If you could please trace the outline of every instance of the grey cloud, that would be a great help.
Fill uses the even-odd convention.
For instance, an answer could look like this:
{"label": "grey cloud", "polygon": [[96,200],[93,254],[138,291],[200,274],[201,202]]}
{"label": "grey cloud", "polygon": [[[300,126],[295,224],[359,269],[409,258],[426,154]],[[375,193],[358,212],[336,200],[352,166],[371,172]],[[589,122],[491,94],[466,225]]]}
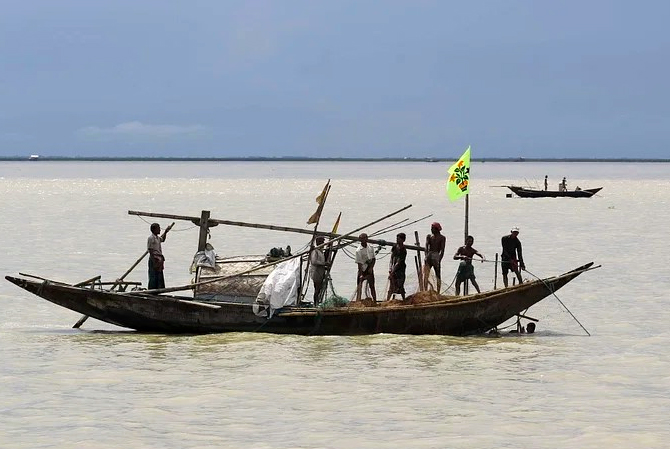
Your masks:
{"label": "grey cloud", "polygon": [[144,139],[151,139],[164,140],[188,137],[190,138],[203,136],[207,131],[206,127],[198,124],[194,125],[150,124],[146,124],[139,121],[124,122],[108,128],[93,126],[89,126],[77,130],[75,134],[81,139],[96,140],[119,139],[127,140]]}

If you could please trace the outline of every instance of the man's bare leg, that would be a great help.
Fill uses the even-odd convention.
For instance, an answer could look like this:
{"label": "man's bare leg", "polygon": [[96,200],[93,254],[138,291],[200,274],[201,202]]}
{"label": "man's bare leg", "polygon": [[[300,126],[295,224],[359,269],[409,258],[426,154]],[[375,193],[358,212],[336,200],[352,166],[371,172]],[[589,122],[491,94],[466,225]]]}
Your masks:
{"label": "man's bare leg", "polygon": [[424,264],[423,269],[423,284],[424,290],[428,290],[428,283],[430,272],[430,267],[428,264]]}

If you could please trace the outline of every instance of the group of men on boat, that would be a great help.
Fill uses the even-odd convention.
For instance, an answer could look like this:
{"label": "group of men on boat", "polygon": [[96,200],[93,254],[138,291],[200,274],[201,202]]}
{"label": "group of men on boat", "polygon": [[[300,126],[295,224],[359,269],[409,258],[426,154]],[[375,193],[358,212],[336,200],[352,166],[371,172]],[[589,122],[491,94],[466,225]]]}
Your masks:
{"label": "group of men on boat", "polygon": [[[423,286],[429,286],[431,270],[434,274],[436,279],[435,291],[440,292],[442,287],[441,276],[441,263],[444,256],[447,240],[442,231],[441,223],[435,222],[431,224],[431,233],[426,236],[425,248],[426,252],[422,275]],[[368,241],[368,235],[364,233],[358,236],[360,243],[355,255],[357,270],[356,301],[361,301],[363,287],[367,283],[372,300],[377,301],[374,270],[377,254]],[[407,250],[405,246],[406,233],[397,233],[396,242],[392,247],[388,273],[389,287],[386,299],[390,300],[395,294],[399,294],[404,301],[406,293],[405,288]],[[522,282],[520,270],[525,269],[518,227],[513,227],[510,232],[501,239],[502,246],[501,265],[504,285],[508,287],[508,275],[510,271]],[[464,245],[458,248],[452,259],[461,261],[456,274],[455,283],[456,295],[460,295],[461,284],[469,280],[479,294],[480,288],[476,281],[472,261],[475,256],[480,256],[482,263],[486,258],[473,247],[474,237],[468,235]],[[315,289],[314,297],[316,304],[324,281],[325,271],[327,264],[321,250],[312,251],[311,261],[312,265],[312,278]],[[323,244],[324,240],[321,235],[316,242],[317,246]]]}
{"label": "group of men on boat", "polygon": [[[426,251],[422,275],[422,284],[428,288],[432,270],[436,279],[435,291],[440,292],[442,287],[441,274],[441,265],[448,239],[441,233],[442,229],[440,223],[435,222],[431,224],[431,233],[426,236],[425,245]],[[368,234],[362,233],[358,238],[360,244],[355,253],[357,268],[356,300],[361,301],[364,284],[369,288],[371,298],[376,302],[375,274],[376,250],[368,243]],[[165,258],[162,252],[162,244],[173,225],[165,229],[164,233],[160,235],[161,228],[157,222],[150,226],[151,234],[147,241],[147,250],[149,254],[148,271],[149,278],[148,289],[166,288],[163,271]],[[405,288],[407,250],[405,246],[406,233],[397,233],[396,242],[392,247],[388,273],[389,285],[386,299],[390,300],[395,294],[399,294],[404,301],[406,293]],[[508,235],[502,237],[501,266],[504,286],[508,287],[508,272],[514,273],[521,284],[522,280],[520,271],[525,269],[518,227],[513,227]],[[467,236],[465,244],[457,249],[452,259],[460,261],[455,280],[456,295],[460,295],[461,285],[469,281],[479,294],[480,288],[477,282],[472,261],[475,256],[480,256],[482,263],[486,258],[473,247],[475,237]],[[320,235],[315,238],[316,248],[310,252],[310,275],[314,288],[314,304],[317,305],[322,297],[327,278],[328,259],[320,247],[326,240]]]}
{"label": "group of men on boat", "polygon": [[[559,183],[558,187],[558,191],[560,192],[564,192],[568,191],[568,189],[566,177],[563,177],[562,181]],[[545,175],[544,182],[544,190],[548,192],[548,175]],[[578,191],[582,189],[578,186],[574,189]]]}

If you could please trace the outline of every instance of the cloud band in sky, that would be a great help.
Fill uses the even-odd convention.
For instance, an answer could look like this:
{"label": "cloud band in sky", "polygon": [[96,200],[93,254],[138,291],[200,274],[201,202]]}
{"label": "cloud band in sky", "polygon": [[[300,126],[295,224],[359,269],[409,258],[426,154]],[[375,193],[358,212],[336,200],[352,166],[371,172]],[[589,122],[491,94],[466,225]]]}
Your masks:
{"label": "cloud band in sky", "polygon": [[76,135],[82,139],[95,140],[120,139],[126,140],[145,139],[168,140],[175,139],[199,137],[203,136],[206,132],[207,128],[201,125],[178,125],[164,124],[160,125],[146,124],[139,121],[132,121],[115,125],[107,128],[95,126],[90,126],[82,128],[76,131]]}

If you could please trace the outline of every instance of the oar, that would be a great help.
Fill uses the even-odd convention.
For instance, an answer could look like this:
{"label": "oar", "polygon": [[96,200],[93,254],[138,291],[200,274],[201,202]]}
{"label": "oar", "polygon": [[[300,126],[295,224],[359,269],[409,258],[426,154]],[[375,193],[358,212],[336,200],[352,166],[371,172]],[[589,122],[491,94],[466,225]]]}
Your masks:
{"label": "oar", "polygon": [[[148,253],[147,249],[142,255],[120,278],[115,281],[110,290],[112,290],[121,283],[126,276],[145,258]],[[72,327],[76,329],[81,327],[81,325],[90,317],[87,315],[83,315]]]}
{"label": "oar", "polygon": [[[112,290],[122,283],[125,277],[132,272],[137,265],[144,259],[149,252],[148,248],[142,255],[121,277],[117,279],[111,287],[110,290]],[[83,315],[72,327],[76,329],[80,327],[89,317],[87,315]],[[170,230],[171,230],[175,223],[173,222],[169,227],[165,229],[161,237],[163,239]]]}

